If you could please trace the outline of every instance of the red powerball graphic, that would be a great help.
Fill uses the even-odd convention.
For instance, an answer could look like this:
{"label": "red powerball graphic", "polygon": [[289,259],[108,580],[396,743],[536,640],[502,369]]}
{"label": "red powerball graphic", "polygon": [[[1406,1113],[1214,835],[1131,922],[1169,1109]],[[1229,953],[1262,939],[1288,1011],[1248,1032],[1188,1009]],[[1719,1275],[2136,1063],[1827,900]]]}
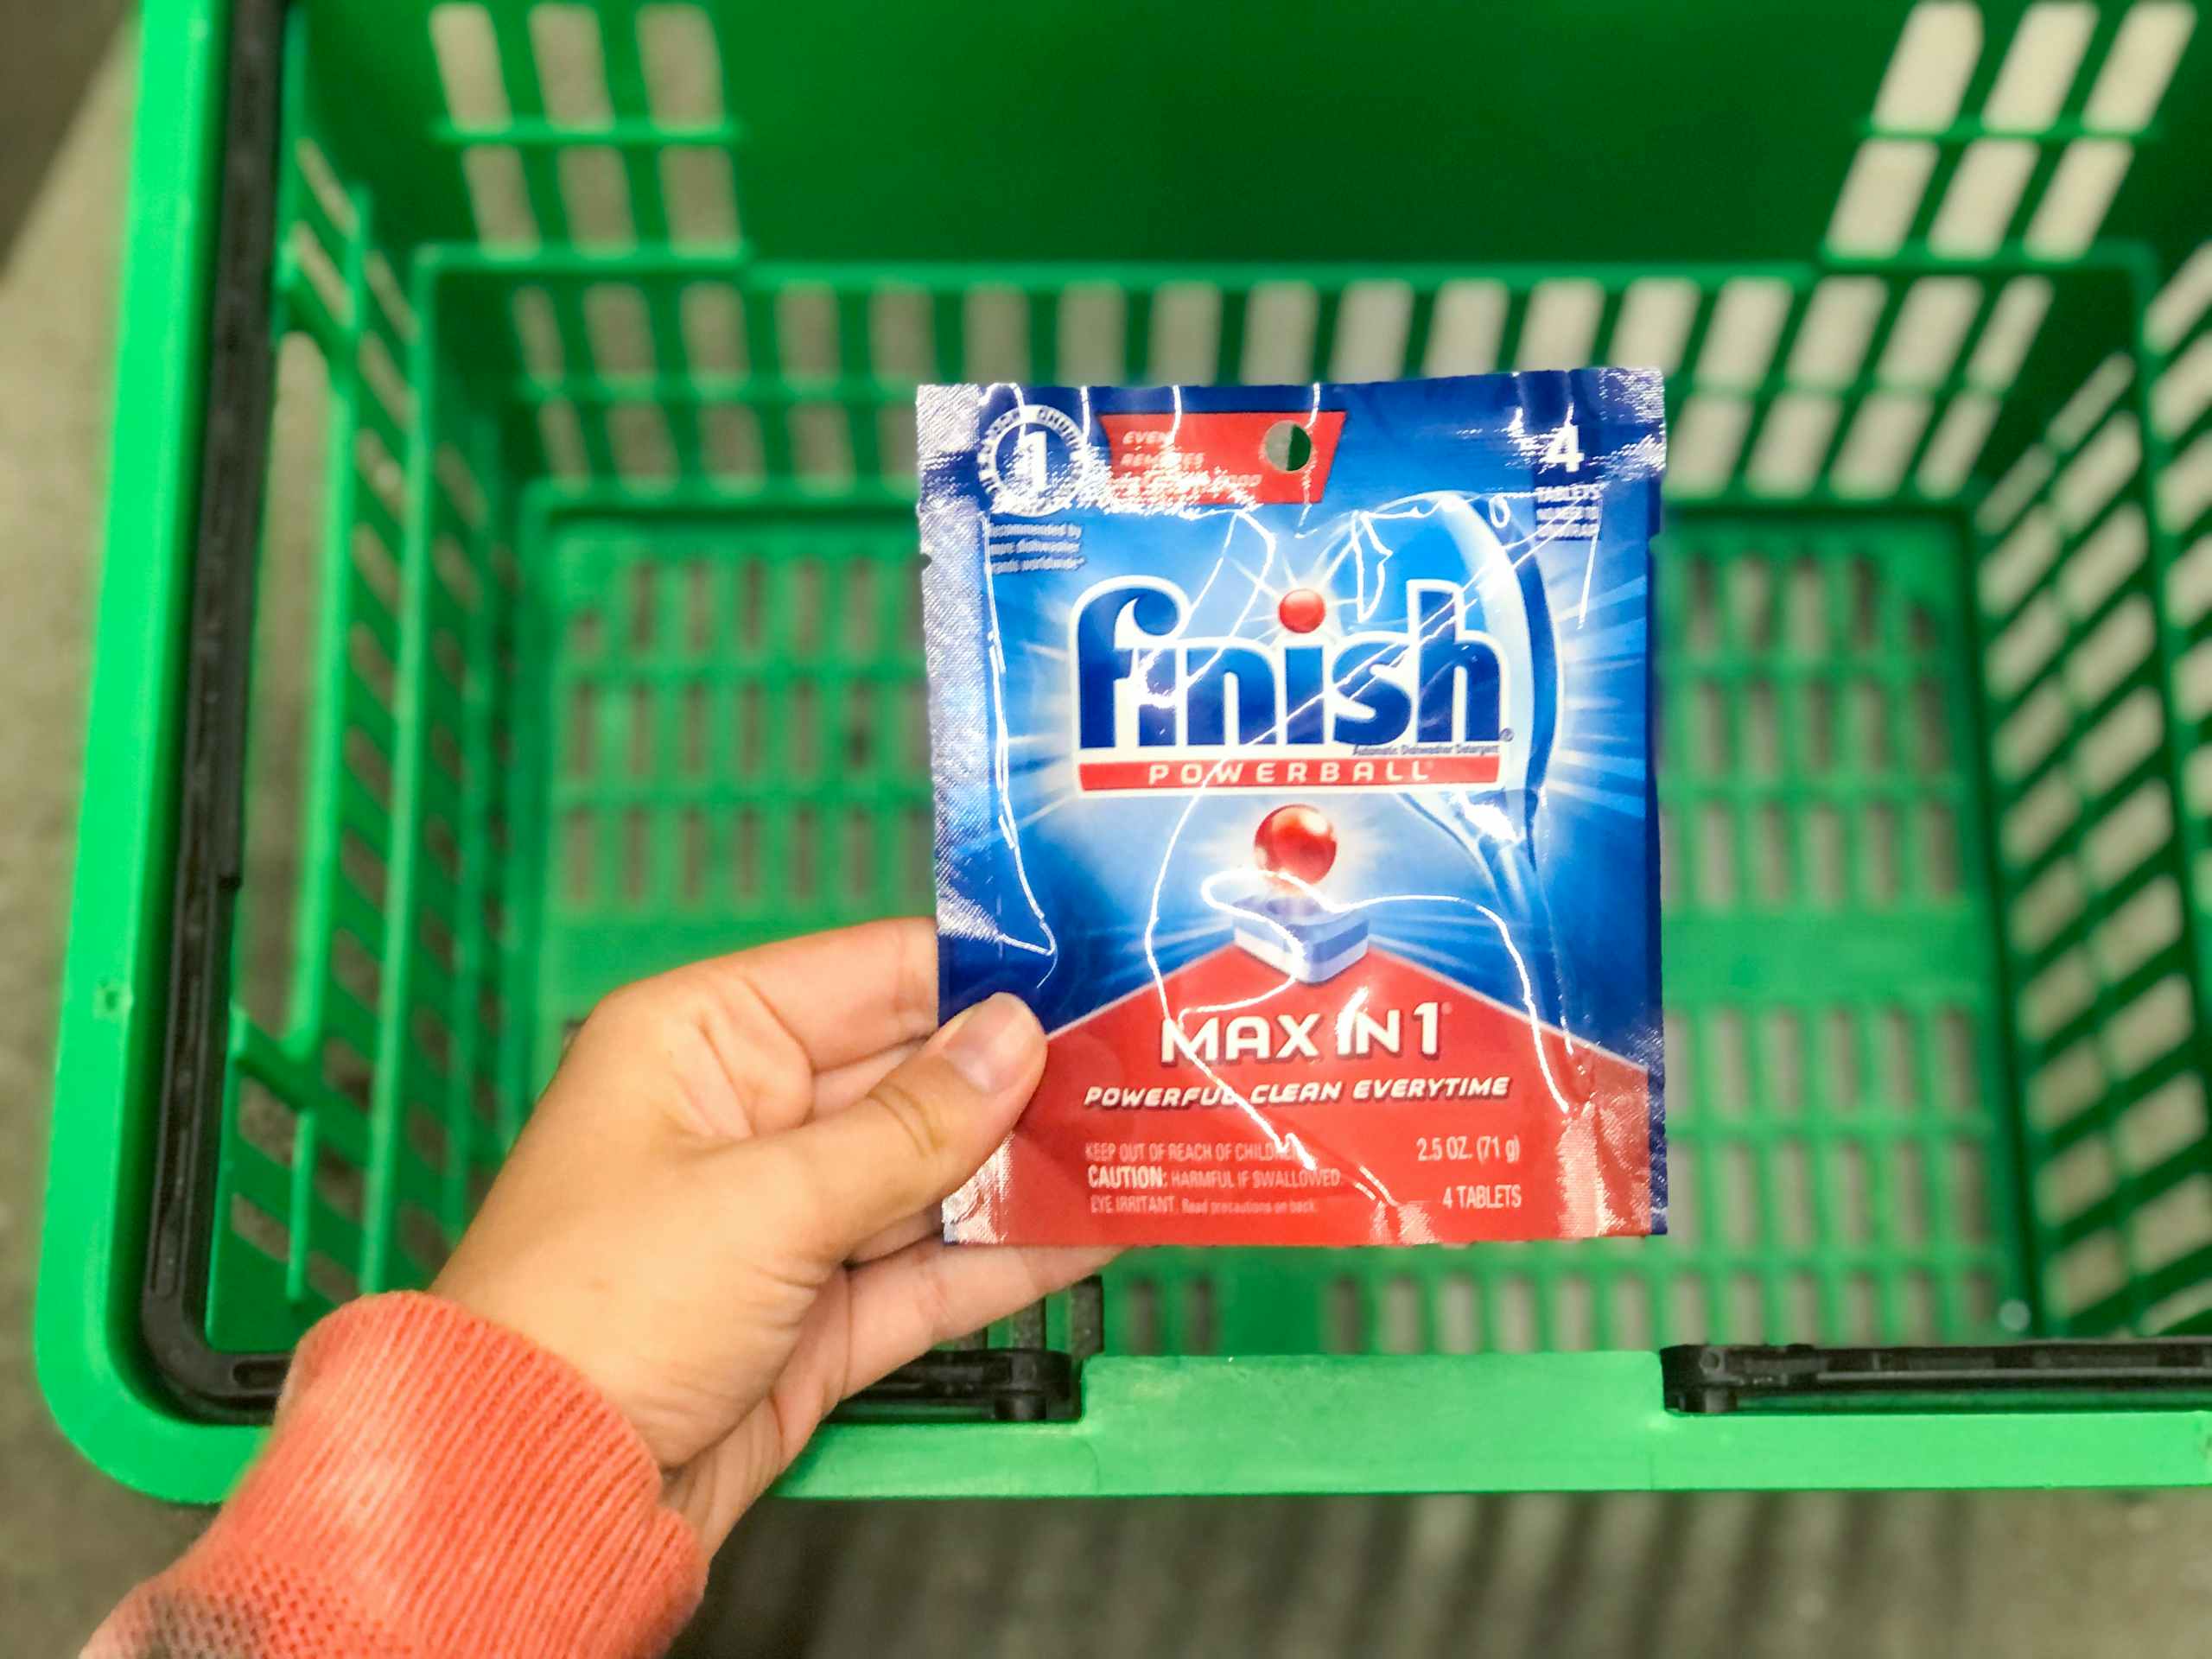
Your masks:
{"label": "red powerball graphic", "polygon": [[957,1241],[1139,1244],[1399,1244],[1639,1235],[1651,1230],[1650,1083],[1645,1070],[1379,949],[1319,983],[1301,982],[1232,944],[1053,1034],[1044,1080],[1013,1138],[945,1211],[947,1236]]}

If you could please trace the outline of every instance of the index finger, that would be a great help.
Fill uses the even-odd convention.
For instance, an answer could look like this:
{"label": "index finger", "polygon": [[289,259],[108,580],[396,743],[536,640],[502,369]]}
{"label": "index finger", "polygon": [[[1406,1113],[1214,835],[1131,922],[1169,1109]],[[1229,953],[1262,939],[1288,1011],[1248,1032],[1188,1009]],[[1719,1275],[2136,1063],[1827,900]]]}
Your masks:
{"label": "index finger", "polygon": [[853,1063],[929,1034],[938,1025],[937,937],[933,922],[911,917],[871,922],[765,945],[675,969],[674,976],[740,1014],[762,1013],[801,1047],[817,1073]]}

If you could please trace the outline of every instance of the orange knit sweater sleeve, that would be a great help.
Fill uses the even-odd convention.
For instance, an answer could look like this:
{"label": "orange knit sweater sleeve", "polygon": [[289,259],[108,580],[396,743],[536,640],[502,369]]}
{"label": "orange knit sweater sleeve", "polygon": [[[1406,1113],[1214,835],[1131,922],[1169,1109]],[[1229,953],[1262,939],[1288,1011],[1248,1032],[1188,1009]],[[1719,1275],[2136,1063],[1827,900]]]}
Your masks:
{"label": "orange knit sweater sleeve", "polygon": [[661,1476],[645,1445],[607,1400],[567,1363],[453,1304],[421,1294],[391,1294],[357,1300],[319,1323],[300,1345],[267,1446],[202,1538],[173,1567],[130,1593],[92,1641],[86,1659],[422,1659],[432,1655],[509,1659],[617,1659],[662,1653],[697,1605],[705,1565],[692,1532],[661,1500]]}

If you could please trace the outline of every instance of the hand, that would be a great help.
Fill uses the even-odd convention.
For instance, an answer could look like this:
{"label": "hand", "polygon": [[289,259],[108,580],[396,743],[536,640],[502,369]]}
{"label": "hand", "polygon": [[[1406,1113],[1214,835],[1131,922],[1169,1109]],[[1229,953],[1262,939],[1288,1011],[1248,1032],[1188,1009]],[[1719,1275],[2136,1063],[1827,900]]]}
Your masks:
{"label": "hand", "polygon": [[569,1361],[613,1402],[670,1474],[669,1497],[712,1551],[838,1402],[939,1342],[974,1331],[1096,1269],[1109,1252],[946,1247],[937,1239],[937,1207],[997,1147],[1026,1103],[1044,1068],[1045,1038],[1034,1017],[1013,996],[995,995],[935,1033],[936,937],[927,922],[906,920],[857,926],[685,968],[615,992],[588,1017],[434,1290]]}

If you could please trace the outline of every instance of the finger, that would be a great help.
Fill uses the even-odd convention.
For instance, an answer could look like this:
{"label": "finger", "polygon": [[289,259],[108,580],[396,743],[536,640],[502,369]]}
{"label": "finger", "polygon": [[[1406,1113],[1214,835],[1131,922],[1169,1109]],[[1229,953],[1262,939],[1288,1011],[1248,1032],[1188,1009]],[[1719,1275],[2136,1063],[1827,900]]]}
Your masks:
{"label": "finger", "polygon": [[1002,993],[963,1013],[853,1105],[734,1151],[749,1166],[741,1179],[762,1197],[753,1230],[818,1269],[840,1264],[866,1239],[946,1198],[973,1173],[1002,1141],[1035,1087],[1045,1061],[1045,1037],[1034,1016],[1016,998]]}
{"label": "finger", "polygon": [[862,1097],[897,1066],[918,1051],[922,1044],[917,1039],[898,1044],[882,1052],[823,1072],[816,1079],[812,1110],[817,1115],[842,1110]]}
{"label": "finger", "polygon": [[842,1392],[854,1393],[943,1342],[971,1334],[1100,1269],[1117,1254],[1113,1249],[1096,1247],[1009,1248],[950,1245],[930,1240],[852,1270],[850,1279],[849,1341]]}
{"label": "finger", "polygon": [[938,1206],[931,1205],[923,1211],[916,1213],[870,1236],[852,1250],[849,1261],[855,1264],[865,1263],[892,1254],[941,1232],[943,1224]]}
{"label": "finger", "polygon": [[696,987],[741,1011],[755,1004],[803,1050],[817,1072],[829,1071],[929,1034],[937,1023],[938,987],[935,928],[927,919],[906,918],[874,922],[766,945],[676,969],[663,980]]}

